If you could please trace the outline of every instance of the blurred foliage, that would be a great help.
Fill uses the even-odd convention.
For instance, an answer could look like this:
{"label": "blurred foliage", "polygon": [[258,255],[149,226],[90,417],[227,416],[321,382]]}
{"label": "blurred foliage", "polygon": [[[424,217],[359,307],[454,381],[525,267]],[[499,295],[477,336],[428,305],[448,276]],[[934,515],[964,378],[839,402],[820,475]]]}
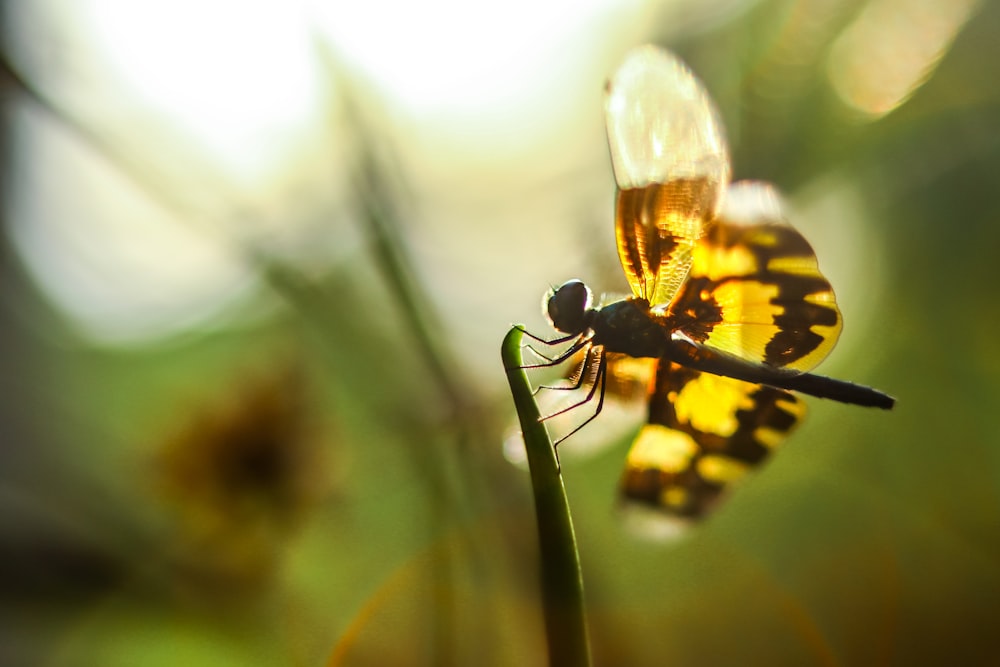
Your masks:
{"label": "blurred foliage", "polygon": [[[6,234],[0,247],[0,424],[0,663],[46,665],[543,664],[544,656],[537,592],[534,527],[526,474],[501,458],[501,433],[510,415],[499,358],[491,385],[470,381],[442,324],[448,304],[428,293],[419,263],[420,229],[407,218],[406,174],[373,157],[353,200],[366,241],[359,251],[319,277],[272,258],[255,259],[274,305],[262,316],[234,326],[196,331],[156,344],[116,347],[82,340],[29,279]],[[562,458],[580,548],[596,664],[726,665],[997,664],[1000,654],[993,637],[1000,590],[1000,430],[993,411],[1000,394],[999,308],[995,256],[999,248],[1000,96],[994,63],[1000,62],[1000,5],[984,1],[929,79],[903,106],[879,120],[864,119],[842,105],[825,82],[826,54],[865,3],[767,0],[681,38],[653,24],[711,87],[731,131],[736,176],[773,180],[794,199],[819,183],[856,193],[869,226],[846,251],[868,258],[852,278],[858,300],[872,304],[862,321],[847,319],[844,345],[829,372],[888,390],[899,402],[889,415],[810,400],[811,416],[782,452],[703,525],[669,546],[634,538],[613,508],[613,492],[628,439],[585,461]],[[6,122],[26,91],[7,71],[0,84]],[[472,266],[494,251],[486,244],[464,249]],[[481,302],[492,303],[500,288],[477,279]],[[10,157],[13,137],[4,129],[1,148]],[[496,343],[480,352],[497,359]],[[516,305],[530,317],[533,301]]]}

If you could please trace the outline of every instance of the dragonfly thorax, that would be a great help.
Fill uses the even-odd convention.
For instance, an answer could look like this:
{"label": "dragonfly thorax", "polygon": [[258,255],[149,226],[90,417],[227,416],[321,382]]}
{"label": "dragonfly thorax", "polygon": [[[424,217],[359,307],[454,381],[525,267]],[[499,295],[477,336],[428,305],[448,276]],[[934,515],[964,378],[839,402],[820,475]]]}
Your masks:
{"label": "dragonfly thorax", "polygon": [[582,281],[573,279],[547,293],[545,301],[545,311],[554,329],[566,334],[586,336],[587,340],[608,350],[639,358],[659,358],[667,353],[670,332],[666,321],[652,314],[648,302],[642,299],[630,298],[597,308],[592,307],[592,293]]}

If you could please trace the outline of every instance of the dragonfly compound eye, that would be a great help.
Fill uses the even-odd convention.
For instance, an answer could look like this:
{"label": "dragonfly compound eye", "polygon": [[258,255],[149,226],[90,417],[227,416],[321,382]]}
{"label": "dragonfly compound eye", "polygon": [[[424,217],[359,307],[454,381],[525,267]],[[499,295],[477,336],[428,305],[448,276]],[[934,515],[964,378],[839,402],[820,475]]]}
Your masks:
{"label": "dragonfly compound eye", "polygon": [[582,332],[586,327],[586,313],[590,309],[592,298],[590,290],[583,282],[574,279],[566,282],[554,291],[548,298],[546,308],[546,313],[553,327],[562,332],[572,334]]}

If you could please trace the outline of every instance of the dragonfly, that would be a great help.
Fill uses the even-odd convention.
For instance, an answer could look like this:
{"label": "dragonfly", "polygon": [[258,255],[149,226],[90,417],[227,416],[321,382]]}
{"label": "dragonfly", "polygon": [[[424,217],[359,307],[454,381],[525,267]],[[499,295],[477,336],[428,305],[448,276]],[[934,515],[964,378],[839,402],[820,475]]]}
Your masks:
{"label": "dragonfly", "polygon": [[768,457],[806,413],[801,394],[867,407],[891,409],[896,400],[877,389],[809,372],[831,351],[841,333],[842,319],[832,287],[820,271],[814,250],[786,220],[775,189],[765,182],[731,182],[728,147],[718,111],[702,83],[677,56],[649,44],[631,51],[607,84],[605,96],[606,127],[616,185],[615,236],[619,258],[632,295],[601,307],[594,306],[592,291],[576,278],[548,292],[543,303],[550,325],[562,335],[553,340],[527,334],[544,345],[567,347],[536,366],[552,366],[579,359],[569,389],[587,388],[583,399],[542,419],[564,413],[597,399],[593,413],[559,442],[592,421],[616,387],[644,383],[649,415],[628,452],[619,488],[625,499],[659,508],[680,519],[699,519],[714,507],[727,489]]}

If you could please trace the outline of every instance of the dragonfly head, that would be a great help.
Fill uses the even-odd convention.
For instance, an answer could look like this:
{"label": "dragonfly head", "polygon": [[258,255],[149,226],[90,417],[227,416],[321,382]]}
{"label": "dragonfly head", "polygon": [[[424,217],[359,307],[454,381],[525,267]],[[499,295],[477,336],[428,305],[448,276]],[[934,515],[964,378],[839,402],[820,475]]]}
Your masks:
{"label": "dragonfly head", "polygon": [[544,305],[544,311],[552,326],[558,331],[569,334],[576,334],[584,332],[589,326],[592,301],[592,292],[581,280],[573,279],[556,288],[551,289],[545,296]]}

